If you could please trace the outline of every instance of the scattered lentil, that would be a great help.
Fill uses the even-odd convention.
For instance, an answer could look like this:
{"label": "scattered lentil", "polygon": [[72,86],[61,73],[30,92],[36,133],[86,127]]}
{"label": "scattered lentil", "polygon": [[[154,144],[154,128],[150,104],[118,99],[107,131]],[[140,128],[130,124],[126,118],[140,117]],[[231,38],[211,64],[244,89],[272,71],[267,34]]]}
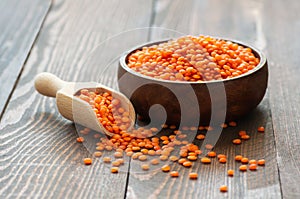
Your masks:
{"label": "scattered lentil", "polygon": [[249,166],[249,170],[256,170],[257,169],[257,165],[255,164],[250,164]]}
{"label": "scattered lentil", "polygon": [[247,165],[241,165],[239,168],[240,171],[247,171]]}
{"label": "scattered lentil", "polygon": [[76,141],[80,143],[84,142],[84,138],[83,137],[79,137],[75,139],[78,140]]}
{"label": "scattered lentil", "polygon": [[261,159],[257,161],[257,164],[261,166],[264,166],[265,164],[265,160],[263,159]]}
{"label": "scattered lentil", "polygon": [[96,151],[95,153],[94,151],[94,156],[97,157],[101,157],[102,156],[102,152],[98,151]]}
{"label": "scattered lentil", "polygon": [[228,176],[233,176],[234,174],[234,170],[231,169],[227,171]]}
{"label": "scattered lentil", "polygon": [[242,161],[240,160],[244,157],[241,155],[236,155],[235,158],[236,161]]}
{"label": "scattered lentil", "polygon": [[157,159],[153,159],[150,161],[152,165],[156,165],[159,164],[159,160]]}
{"label": "scattered lentil", "polygon": [[265,130],[266,129],[262,126],[258,127],[257,131],[258,129],[258,132],[264,132]]}
{"label": "scattered lentil", "polygon": [[161,167],[162,171],[165,172],[169,172],[170,170],[170,166],[169,165],[165,165]]}
{"label": "scattered lentil", "polygon": [[235,139],[231,142],[234,142],[232,143],[238,145],[241,144],[241,140],[239,139]]}
{"label": "scattered lentil", "polygon": [[177,171],[171,171],[170,174],[171,177],[179,177],[179,172]]}
{"label": "scattered lentil", "polygon": [[118,173],[119,169],[118,167],[111,167],[111,173]]}
{"label": "scattered lentil", "polygon": [[220,191],[223,192],[227,192],[228,190],[227,186],[226,185],[222,185],[221,187],[220,185]]}
{"label": "scattered lentil", "polygon": [[149,168],[150,168],[148,164],[142,164],[141,167],[143,170],[149,170]]}
{"label": "scattered lentil", "polygon": [[198,174],[194,172],[190,173],[189,174],[189,178],[192,179],[197,179],[198,178]]}
{"label": "scattered lentil", "polygon": [[84,158],[83,161],[85,165],[91,165],[92,163],[92,159],[90,158]]}
{"label": "scattered lentil", "polygon": [[203,157],[202,159],[201,157],[201,162],[205,164],[210,164],[211,163],[211,159],[207,158],[208,157]]}
{"label": "scattered lentil", "polygon": [[247,164],[249,162],[248,158],[244,157],[241,159],[241,163]]}

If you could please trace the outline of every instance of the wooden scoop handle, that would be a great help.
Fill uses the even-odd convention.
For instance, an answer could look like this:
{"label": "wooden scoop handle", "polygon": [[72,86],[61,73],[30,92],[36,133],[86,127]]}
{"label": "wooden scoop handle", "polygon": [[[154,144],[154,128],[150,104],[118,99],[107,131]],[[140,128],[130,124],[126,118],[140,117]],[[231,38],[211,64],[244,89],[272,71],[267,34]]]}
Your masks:
{"label": "wooden scoop handle", "polygon": [[35,77],[35,87],[38,92],[43,95],[56,98],[56,93],[63,88],[66,84],[67,83],[56,76],[50,73],[44,72],[39,74]]}

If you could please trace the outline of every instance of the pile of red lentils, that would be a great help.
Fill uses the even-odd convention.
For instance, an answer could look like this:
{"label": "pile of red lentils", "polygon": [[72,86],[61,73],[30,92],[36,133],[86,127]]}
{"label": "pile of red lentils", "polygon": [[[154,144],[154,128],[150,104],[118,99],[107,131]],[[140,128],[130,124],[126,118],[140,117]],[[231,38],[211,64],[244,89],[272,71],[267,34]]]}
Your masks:
{"label": "pile of red lentils", "polygon": [[127,61],[128,67],[144,75],[155,78],[174,81],[191,81],[198,82],[231,78],[244,74],[256,67],[260,61],[253,53],[251,49],[232,42],[207,36],[201,36],[197,37],[193,36],[185,36],[174,40],[169,41],[143,48],[134,52],[128,56]]}
{"label": "pile of red lentils", "polygon": [[[93,109],[100,123],[108,130],[115,134],[111,137],[104,137],[99,134],[94,134],[95,139],[97,139],[94,155],[96,157],[102,157],[103,163],[111,164],[111,173],[119,173],[119,167],[123,165],[125,156],[129,157],[133,160],[137,160],[141,162],[140,169],[146,171],[155,165],[162,163],[161,170],[170,174],[170,176],[176,178],[180,176],[179,172],[175,170],[171,170],[171,164],[176,162],[186,168],[191,168],[199,159],[202,164],[211,164],[213,158],[217,158],[219,163],[224,164],[228,161],[226,154],[218,154],[212,150],[213,146],[209,144],[205,145],[206,151],[202,151],[197,145],[192,142],[188,141],[188,131],[212,131],[213,127],[183,127],[179,131],[175,125],[164,125],[161,127],[167,129],[171,132],[167,135],[161,135],[157,134],[158,128],[153,127],[148,129],[141,127],[130,130],[127,129],[130,124],[128,111],[123,108],[119,99],[114,98],[109,92],[97,92],[85,89],[82,89],[77,97],[89,103]],[[235,156],[235,160],[242,163],[238,170],[244,172],[248,170],[254,171],[257,170],[257,166],[264,166],[265,159],[254,160],[239,154]],[[251,138],[246,131],[240,131],[237,138],[233,140],[233,144],[238,145]],[[192,171],[188,177],[194,180],[198,178],[198,173]],[[112,151],[114,157],[106,156],[103,157],[103,151]],[[237,126],[236,122],[228,122],[230,123],[221,125],[224,129],[228,126]],[[205,134],[201,133],[196,136],[196,140],[205,140]],[[84,158],[84,164],[88,165],[92,164],[92,158]],[[84,128],[79,133],[83,135],[90,133],[90,129]],[[227,192],[227,185],[219,187],[221,192]],[[228,176],[234,176],[234,169],[228,169]],[[84,143],[84,137],[77,137],[77,142]],[[259,127],[257,132],[264,132],[264,127]]]}

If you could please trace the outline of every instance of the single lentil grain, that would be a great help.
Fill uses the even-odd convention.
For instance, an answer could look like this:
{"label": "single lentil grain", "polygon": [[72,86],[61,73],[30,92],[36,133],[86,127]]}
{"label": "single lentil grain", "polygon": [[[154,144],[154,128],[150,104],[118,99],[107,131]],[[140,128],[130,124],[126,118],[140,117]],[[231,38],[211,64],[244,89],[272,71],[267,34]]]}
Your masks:
{"label": "single lentil grain", "polygon": [[111,161],[111,158],[109,157],[103,157],[103,162],[108,163],[112,162]]}
{"label": "single lentil grain", "polygon": [[255,164],[250,164],[249,166],[249,170],[253,170],[252,171],[257,169],[257,165]]}
{"label": "single lentil grain", "polygon": [[197,179],[198,178],[198,174],[194,172],[190,173],[189,174],[189,178],[192,179]]}
{"label": "single lentil grain", "polygon": [[227,159],[225,158],[220,158],[219,161],[221,163],[226,163],[227,161]]}
{"label": "single lentil grain", "polygon": [[260,166],[264,166],[265,164],[265,160],[263,159],[261,159],[257,161],[257,164]]}
{"label": "single lentil grain", "polygon": [[195,137],[199,140],[201,140],[205,139],[205,135],[203,134],[199,134]]}
{"label": "single lentil grain", "polygon": [[149,168],[150,168],[148,164],[142,164],[141,167],[143,170],[149,170]]}
{"label": "single lentil grain", "polygon": [[102,156],[102,152],[98,151],[96,151],[95,153],[94,151],[94,156],[97,157],[101,157]]}
{"label": "single lentil grain", "polygon": [[111,167],[111,173],[118,173],[119,169],[118,167]]}
{"label": "single lentil grain", "polygon": [[163,172],[169,172],[170,170],[170,166],[168,165],[163,165],[161,168]]}
{"label": "single lentil grain", "polygon": [[239,168],[240,171],[247,171],[247,165],[241,165]]}
{"label": "single lentil grain", "polygon": [[208,152],[207,156],[210,157],[216,157],[216,152],[212,151],[211,151],[209,152]]}
{"label": "single lentil grain", "polygon": [[257,161],[253,159],[251,159],[250,161],[249,159],[249,164],[257,164]]}
{"label": "single lentil grain", "polygon": [[227,171],[228,176],[233,176],[234,174],[234,170],[231,169]]}
{"label": "single lentil grain", "polygon": [[236,161],[242,161],[240,160],[244,157],[241,155],[236,155],[235,158]]}
{"label": "single lentil grain", "polygon": [[157,159],[153,159],[150,161],[152,165],[156,165],[159,164],[159,160]]}
{"label": "single lentil grain", "polygon": [[185,167],[191,167],[192,166],[192,162],[188,161],[186,161],[181,164]]}
{"label": "single lentil grain", "polygon": [[171,171],[170,174],[171,177],[179,177],[179,172],[177,171]]}
{"label": "single lentil grain", "polygon": [[249,162],[248,158],[244,157],[241,159],[241,163],[246,164]]}
{"label": "single lentil grain", "polygon": [[221,192],[227,192],[228,190],[227,186],[225,185],[221,185],[223,186],[219,186],[221,187],[219,188]]}
{"label": "single lentil grain", "polygon": [[238,145],[241,144],[241,139],[235,139],[231,142],[234,142],[232,143]]}
{"label": "single lentil grain", "polygon": [[211,163],[211,159],[207,158],[208,157],[203,157],[202,159],[201,157],[201,162],[205,164],[210,164]]}
{"label": "single lentil grain", "polygon": [[91,165],[92,163],[92,159],[90,158],[84,158],[83,161],[85,165]]}
{"label": "single lentil grain", "polygon": [[76,141],[80,143],[84,142],[84,138],[83,137],[79,137],[75,139],[78,140]]}
{"label": "single lentil grain", "polygon": [[258,129],[258,132],[264,132],[265,130],[266,129],[262,126],[258,127],[257,131]]}

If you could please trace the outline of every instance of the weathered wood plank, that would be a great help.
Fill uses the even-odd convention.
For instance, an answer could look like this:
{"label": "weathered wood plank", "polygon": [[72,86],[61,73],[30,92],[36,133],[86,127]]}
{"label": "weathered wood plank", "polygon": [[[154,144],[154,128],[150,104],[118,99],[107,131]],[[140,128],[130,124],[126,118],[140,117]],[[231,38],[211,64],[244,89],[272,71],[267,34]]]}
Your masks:
{"label": "weathered wood plank", "polygon": [[300,32],[299,13],[300,6],[299,2],[291,1],[281,2],[283,1],[270,1],[269,8],[264,11],[264,21],[266,33],[267,43],[267,50],[269,58],[270,72],[270,104],[272,112],[272,118],[277,150],[277,156],[282,192],[284,198],[300,198],[300,191],[297,185],[300,181],[300,140],[299,136],[300,124],[300,88],[299,90],[300,80],[299,76],[300,70],[299,66],[300,64],[299,56],[300,46],[298,41]]}
{"label": "weathered wood plank", "polygon": [[46,0],[42,1],[38,0],[29,0],[25,1],[11,0],[4,0],[0,2],[0,11],[1,15],[0,20],[0,29],[1,31],[0,38],[0,88],[1,92],[0,97],[0,117],[5,105],[21,71],[32,46],[50,6],[52,0]]}
{"label": "weathered wood plank", "polygon": [[[132,198],[218,198],[224,197],[233,198],[280,198],[281,194],[276,157],[275,139],[273,133],[272,120],[270,112],[269,100],[267,95],[262,104],[253,112],[247,117],[238,122],[238,127],[232,128],[227,128],[222,134],[214,150],[218,153],[223,153],[228,155],[228,161],[226,165],[221,164],[214,160],[211,165],[204,165],[197,161],[190,170],[174,164],[173,169],[179,171],[181,176],[177,179],[173,179],[167,174],[160,171],[154,171],[149,174],[136,174],[137,168],[131,165],[127,197]],[[154,26],[170,29],[186,34],[191,34],[196,35],[200,34],[231,38],[241,40],[263,49],[265,46],[265,38],[262,37],[262,25],[260,19],[263,13],[262,4],[256,1],[240,2],[227,0],[221,2],[216,0],[210,1],[179,1],[164,0],[156,2],[156,13],[154,21]],[[234,161],[234,155],[241,154],[251,159],[265,158],[267,163],[265,168],[260,168],[255,172],[248,171],[244,173],[237,171],[240,164]],[[238,130],[246,130],[252,138],[239,146],[231,144],[231,140],[238,137]],[[158,32],[153,31],[150,38],[155,39],[163,37],[169,37],[177,34],[165,32]],[[188,179],[188,173],[192,171],[198,172],[199,176],[199,180],[193,181]],[[223,184],[228,185],[229,189],[228,193],[220,193],[218,187]],[[265,126],[267,131],[263,134],[257,133],[257,127],[261,125]],[[234,169],[236,174],[233,178],[228,177],[226,173],[228,169]]]}
{"label": "weathered wood plank", "polygon": [[[52,8],[47,17],[37,41],[32,50],[14,93],[1,122],[0,147],[0,197],[27,198],[123,198],[125,194],[128,164],[122,167],[124,172],[114,175],[110,173],[110,167],[97,161],[90,167],[83,165],[82,159],[90,155],[88,150],[81,144],[76,143],[77,132],[74,126],[59,115],[55,104],[55,100],[44,97],[35,92],[33,85],[33,79],[36,74],[44,71],[51,72],[66,80],[73,81],[83,80],[88,81],[100,79],[99,74],[105,68],[101,58],[97,65],[83,66],[82,60],[89,52],[103,41],[115,34],[128,30],[149,25],[152,2],[147,0],[139,1],[139,5],[134,0],[124,1],[119,0],[107,1],[85,0],[72,1],[58,0],[53,2]],[[106,56],[113,56],[117,48],[126,45],[127,41],[141,40],[148,36],[136,34],[135,37],[124,37],[121,43],[107,43],[107,47],[114,44],[116,49],[107,52]],[[105,84],[111,84],[108,77]]]}

